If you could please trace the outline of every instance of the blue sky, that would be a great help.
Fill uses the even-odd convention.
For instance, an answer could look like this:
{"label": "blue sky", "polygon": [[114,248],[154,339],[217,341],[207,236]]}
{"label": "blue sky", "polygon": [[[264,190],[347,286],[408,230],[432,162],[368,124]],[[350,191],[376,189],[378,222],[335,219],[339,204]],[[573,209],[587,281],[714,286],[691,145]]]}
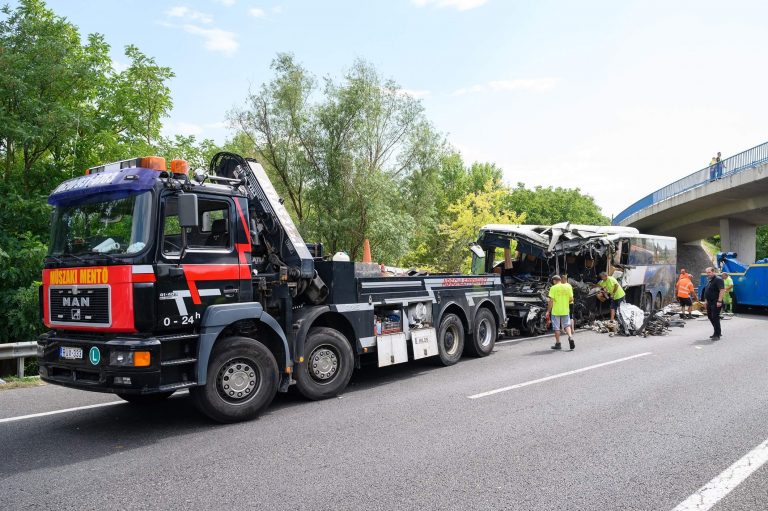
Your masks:
{"label": "blue sky", "polygon": [[356,58],[363,58],[423,101],[428,117],[468,161],[491,161],[503,168],[509,184],[578,187],[593,196],[609,217],[651,191],[705,166],[718,150],[727,156],[768,141],[764,21],[768,16],[768,3],[753,1],[607,1],[397,0],[383,1],[199,0],[195,1],[103,0],[48,0],[48,6],[80,27],[81,33],[102,32],[111,46],[117,66],[125,63],[121,48],[131,43],[174,70],[172,116],[166,120],[166,133],[194,134],[221,142],[227,137],[226,112],[243,103],[249,89],[271,79],[270,62],[277,52],[290,52],[316,76],[340,76]]}

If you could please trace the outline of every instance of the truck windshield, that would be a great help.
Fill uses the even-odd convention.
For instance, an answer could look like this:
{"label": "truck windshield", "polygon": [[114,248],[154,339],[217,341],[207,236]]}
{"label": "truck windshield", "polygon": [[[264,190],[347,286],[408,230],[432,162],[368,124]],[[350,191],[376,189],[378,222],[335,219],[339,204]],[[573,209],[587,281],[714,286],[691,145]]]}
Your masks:
{"label": "truck windshield", "polygon": [[116,200],[86,202],[74,205],[56,207],[53,215],[51,241],[48,252],[50,256],[99,254],[130,255],[142,251],[149,241],[152,212],[152,192],[147,191]]}

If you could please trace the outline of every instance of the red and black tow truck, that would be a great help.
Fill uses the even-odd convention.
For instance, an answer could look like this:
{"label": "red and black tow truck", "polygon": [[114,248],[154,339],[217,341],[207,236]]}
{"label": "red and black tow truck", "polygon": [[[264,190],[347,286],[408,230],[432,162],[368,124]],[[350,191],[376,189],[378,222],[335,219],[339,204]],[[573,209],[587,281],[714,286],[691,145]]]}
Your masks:
{"label": "red and black tow truck", "polygon": [[383,276],[377,264],[327,260],[320,244],[305,244],[261,164],[231,153],[218,153],[207,169],[190,172],[185,160],[173,160],[169,169],[164,159],[155,157],[135,158],[88,169],[85,175],[63,182],[47,199],[53,207],[51,239],[40,291],[42,322],[51,330],[38,340],[40,375],[45,382],[91,391],[109,392],[138,405],[163,400],[179,389],[188,389],[197,408],[216,421],[231,422],[254,418],[276,395],[294,385],[309,399],[324,399],[341,393],[349,382],[353,369],[368,363],[385,366],[428,357],[445,366],[455,364],[464,352],[483,357],[492,351],[505,315],[501,283],[497,275],[441,275]]}

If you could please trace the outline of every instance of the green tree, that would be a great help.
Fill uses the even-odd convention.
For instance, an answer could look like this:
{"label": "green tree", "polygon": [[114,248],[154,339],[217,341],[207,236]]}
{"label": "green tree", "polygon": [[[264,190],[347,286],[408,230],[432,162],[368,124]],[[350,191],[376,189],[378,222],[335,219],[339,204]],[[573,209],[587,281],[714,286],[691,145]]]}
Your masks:
{"label": "green tree", "polygon": [[276,75],[272,82],[263,85],[258,92],[251,92],[246,99],[246,106],[230,112],[229,117],[232,124],[238,131],[230,145],[239,153],[256,158],[274,180],[276,188],[287,200],[299,226],[303,226],[311,211],[306,196],[310,181],[310,165],[318,165],[317,135],[314,131],[314,109],[309,97],[315,90],[316,83],[314,78],[288,54],[278,54],[270,66]]}
{"label": "green tree", "polygon": [[[768,225],[762,225],[757,227],[756,237],[757,235],[756,244],[756,261],[761,259],[768,258]],[[750,263],[753,261],[744,261]]]}
{"label": "green tree", "polygon": [[469,244],[477,239],[479,230],[482,226],[490,223],[511,224],[522,223],[526,221],[526,213],[518,214],[508,209],[505,204],[507,191],[503,186],[494,185],[492,180],[488,180],[480,191],[472,191],[447,208],[449,220],[440,226],[446,239],[442,256],[443,264],[448,271],[470,272],[471,256],[468,248]]}
{"label": "green tree", "polygon": [[185,159],[189,164],[190,171],[198,169],[207,170],[212,157],[223,149],[210,139],[204,139],[198,142],[194,135],[185,136],[181,135],[176,135],[172,138],[162,138],[159,142],[157,148],[157,155],[164,157],[169,161],[176,159]]}
{"label": "green tree", "polygon": [[206,140],[197,145],[194,140],[160,141],[160,123],[171,107],[169,90],[166,83],[173,75],[169,68],[160,66],[133,46],[125,48],[131,64],[124,72],[116,72],[109,57],[109,47],[100,34],[89,34],[83,42],[77,27],[47,8],[42,0],[20,0],[16,7],[5,6],[0,11],[0,195],[4,198],[0,212],[0,294],[3,298],[0,310],[0,342],[11,340],[29,340],[41,327],[37,313],[37,286],[47,247],[50,212],[46,198],[48,193],[62,181],[80,174],[89,166],[157,151],[161,147],[194,146],[207,155],[211,144]]}
{"label": "green tree", "polygon": [[521,182],[516,187],[510,191],[504,201],[505,207],[510,210],[525,213],[527,223],[547,225],[562,222],[569,222],[579,224],[602,225],[609,225],[610,221],[601,211],[591,196],[584,194],[578,189],[544,187],[538,186],[533,189],[527,189]]}
{"label": "green tree", "polygon": [[288,54],[280,54],[272,63],[275,79],[249,95],[245,107],[231,112],[230,119],[239,132],[229,145],[241,147],[261,161],[286,200],[305,236],[313,236],[326,244],[330,252],[345,250],[354,258],[358,256],[365,238],[372,239],[377,260],[393,263],[407,251],[420,219],[434,214],[433,200],[427,193],[436,186],[435,177],[444,143],[426,120],[420,102],[402,91],[396,83],[382,78],[371,65],[363,61],[356,61],[340,82],[325,78],[321,90],[316,80]]}
{"label": "green tree", "polygon": [[83,109],[95,101],[102,74],[109,62],[108,47],[100,35],[89,35],[87,44],[83,45],[76,27],[46,8],[44,2],[37,0],[21,0],[17,8],[3,7],[1,12],[5,17],[0,23],[0,138],[0,154],[2,174],[5,180],[18,176],[27,191],[31,190],[35,175],[44,171],[47,167],[37,164],[47,157],[56,163],[72,149],[72,141],[76,139],[78,126],[89,122],[82,115]]}

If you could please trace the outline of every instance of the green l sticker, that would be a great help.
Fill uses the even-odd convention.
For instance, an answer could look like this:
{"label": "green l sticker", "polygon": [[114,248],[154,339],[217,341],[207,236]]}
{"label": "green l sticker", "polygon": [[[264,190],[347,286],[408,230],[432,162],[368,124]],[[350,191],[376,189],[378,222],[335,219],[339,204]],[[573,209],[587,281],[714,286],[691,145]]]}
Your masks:
{"label": "green l sticker", "polygon": [[101,357],[100,350],[96,347],[92,347],[89,352],[89,359],[92,365],[98,365],[100,361]]}

